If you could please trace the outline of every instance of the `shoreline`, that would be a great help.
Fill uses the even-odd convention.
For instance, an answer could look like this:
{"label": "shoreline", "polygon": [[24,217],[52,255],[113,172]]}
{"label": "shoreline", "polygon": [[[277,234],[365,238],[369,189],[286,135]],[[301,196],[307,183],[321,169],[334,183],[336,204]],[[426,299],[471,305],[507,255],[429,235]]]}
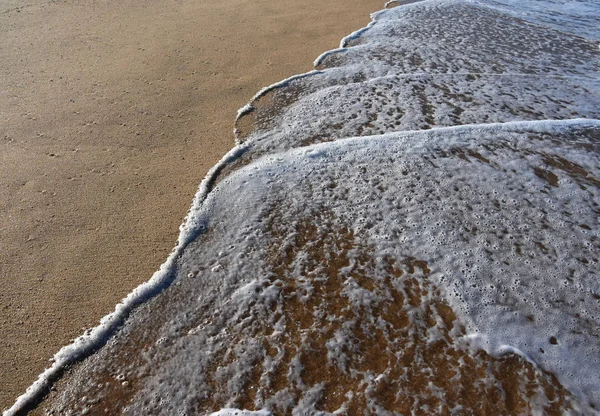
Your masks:
{"label": "shoreline", "polygon": [[0,326],[0,375],[3,380],[0,407],[9,407],[47,366],[49,358],[86,328],[95,326],[129,291],[148,279],[173,249],[179,226],[202,177],[234,144],[232,129],[236,113],[261,87],[304,70],[320,52],[335,47],[342,37],[369,22],[369,13],[384,7],[382,2],[305,2],[301,5],[284,5],[271,1],[257,3],[242,1],[198,5],[187,1],[167,4],[126,2],[117,5],[59,2],[12,8],[6,2],[0,18],[7,42],[1,69],[4,82],[0,111],[5,117],[6,131],[1,135],[6,148],[0,173],[4,223],[1,240],[11,242],[0,250],[3,279],[0,304],[4,311]]}

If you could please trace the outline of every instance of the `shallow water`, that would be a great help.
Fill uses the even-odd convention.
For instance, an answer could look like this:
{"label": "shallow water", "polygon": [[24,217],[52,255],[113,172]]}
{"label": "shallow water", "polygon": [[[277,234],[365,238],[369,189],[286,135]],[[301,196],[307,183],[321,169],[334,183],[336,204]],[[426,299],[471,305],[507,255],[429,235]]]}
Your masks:
{"label": "shallow water", "polygon": [[[599,50],[594,29],[600,13],[593,1],[574,8],[558,2],[484,2],[432,0],[400,6],[376,14],[370,27],[345,38],[340,49],[321,55],[314,71],[263,90],[240,113],[235,130],[240,143],[204,181],[183,227],[178,249],[152,283],[133,295],[104,326],[56,358],[61,364],[112,335],[105,347],[79,364],[53,395],[51,411],[57,414],[122,410],[124,414],[206,414],[226,407],[284,414],[374,413],[593,414],[600,408],[600,281],[598,277],[600,179]],[[121,329],[111,334],[134,304],[157,293],[161,293],[136,309]]]}
{"label": "shallow water", "polygon": [[491,0],[485,1],[475,0],[476,3],[482,4],[488,7],[492,7],[517,17],[543,26],[547,26],[562,32],[578,35],[587,39],[600,40],[600,32],[597,27],[600,27],[600,2],[596,1],[570,0],[536,0],[525,2],[514,0]]}

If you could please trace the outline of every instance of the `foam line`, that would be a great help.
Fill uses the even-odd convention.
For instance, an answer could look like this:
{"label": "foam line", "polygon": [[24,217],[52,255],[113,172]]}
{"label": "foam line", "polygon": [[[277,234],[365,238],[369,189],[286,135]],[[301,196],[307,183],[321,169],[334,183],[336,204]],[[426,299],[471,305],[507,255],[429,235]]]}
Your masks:
{"label": "foam line", "polygon": [[313,63],[314,68],[320,66],[324,59],[329,56],[338,53],[343,53],[348,49],[348,45],[350,41],[355,40],[359,38],[366,32],[370,29],[378,22],[378,18],[389,11],[384,9],[377,12],[371,14],[371,22],[366,26],[353,32],[342,39],[338,48],[327,51],[318,56]]}
{"label": "foam line", "polygon": [[177,260],[187,245],[203,232],[204,225],[198,222],[195,215],[200,209],[207,196],[210,192],[216,178],[223,168],[237,159],[249,149],[249,144],[235,146],[210,170],[202,181],[194,198],[191,206],[180,228],[180,232],[176,246],[171,252],[167,259],[153,275],[150,280],[140,285],[136,288],[116,306],[114,311],[101,319],[99,325],[94,328],[88,330],[70,344],[60,349],[53,357],[53,364],[43,372],[24,394],[18,397],[14,405],[3,413],[3,416],[12,416],[20,414],[41,400],[51,386],[60,376],[65,368],[83,359],[103,346],[114,333],[117,328],[122,325],[134,308],[157,295],[170,285],[174,278]]}
{"label": "foam line", "polygon": [[327,51],[318,56],[313,63],[313,67],[317,67],[322,64],[324,59],[332,55],[345,52],[348,48],[347,46],[350,41],[358,38],[364,33],[368,30],[373,27],[376,22],[374,14],[370,16],[374,19],[365,27],[358,30],[354,32],[346,37],[342,39],[338,48]]}
{"label": "foam line", "polygon": [[314,70],[301,74],[294,75],[283,80],[263,88],[253,96],[249,103],[244,106],[238,110],[236,120],[254,110],[252,103],[258,99],[265,95],[269,92],[273,90],[287,86],[291,82],[295,80],[306,78],[312,76],[323,73],[321,71],[317,70]]}
{"label": "foam line", "polygon": [[517,121],[501,123],[483,123],[462,125],[445,127],[434,127],[428,130],[403,130],[376,135],[351,137],[331,142],[323,142],[292,150],[296,152],[316,152],[321,149],[329,149],[348,146],[352,142],[370,141],[395,137],[399,139],[408,139],[415,143],[419,143],[413,139],[419,136],[429,136],[433,133],[442,134],[455,137],[456,142],[460,141],[460,133],[469,133],[475,131],[498,132],[508,132],[522,129],[537,132],[560,131],[561,129],[578,126],[583,127],[600,127],[600,119],[596,119],[576,118],[577,119],[553,120]]}

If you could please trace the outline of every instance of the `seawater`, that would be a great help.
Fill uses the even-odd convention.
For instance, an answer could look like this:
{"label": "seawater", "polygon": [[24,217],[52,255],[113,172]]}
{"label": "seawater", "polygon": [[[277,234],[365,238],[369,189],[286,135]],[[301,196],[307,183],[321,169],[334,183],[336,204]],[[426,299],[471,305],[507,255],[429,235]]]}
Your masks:
{"label": "seawater", "polygon": [[314,70],[262,90],[239,114],[235,132],[239,144],[206,177],[181,228],[179,244],[154,279],[131,294],[103,323],[57,354],[54,364],[7,415],[34,399],[62,367],[104,346],[77,366],[52,401],[56,414],[77,414],[104,409],[130,414],[364,414],[448,413],[509,414],[596,414],[600,408],[600,282],[598,274],[600,191],[599,6],[598,2],[425,0],[374,13],[372,23],[317,59]]}

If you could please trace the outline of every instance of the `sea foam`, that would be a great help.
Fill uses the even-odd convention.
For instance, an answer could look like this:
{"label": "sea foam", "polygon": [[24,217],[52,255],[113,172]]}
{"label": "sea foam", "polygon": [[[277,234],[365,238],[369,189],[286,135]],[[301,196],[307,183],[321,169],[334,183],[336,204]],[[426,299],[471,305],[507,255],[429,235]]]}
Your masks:
{"label": "sea foam", "polygon": [[[106,343],[102,349],[78,365],[52,403],[53,412],[70,415],[112,406],[125,414],[239,412],[314,414],[427,410],[490,409],[502,413],[596,413],[600,405],[599,283],[598,274],[600,180],[598,146],[600,139],[599,52],[593,28],[599,14],[594,5],[566,9],[565,2],[505,2],[428,0],[378,12],[369,26],[342,40],[340,48],[324,54],[315,61],[316,70],[262,89],[239,113],[235,132],[239,144],[206,178],[182,227],[178,246],[154,280],[130,296],[101,326],[62,353],[52,369],[6,414],[13,414],[38,395],[53,373]],[[114,331],[142,300],[120,330]]]}

